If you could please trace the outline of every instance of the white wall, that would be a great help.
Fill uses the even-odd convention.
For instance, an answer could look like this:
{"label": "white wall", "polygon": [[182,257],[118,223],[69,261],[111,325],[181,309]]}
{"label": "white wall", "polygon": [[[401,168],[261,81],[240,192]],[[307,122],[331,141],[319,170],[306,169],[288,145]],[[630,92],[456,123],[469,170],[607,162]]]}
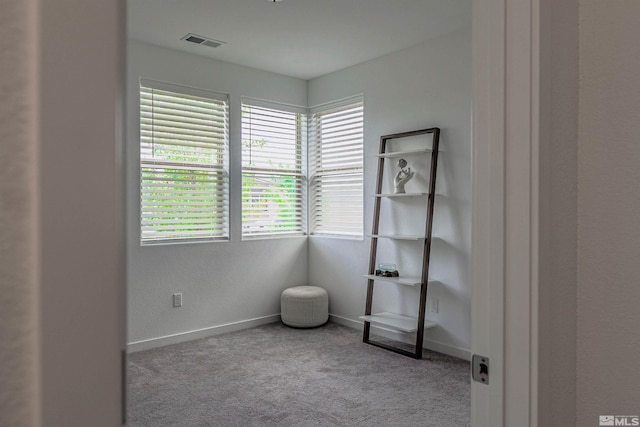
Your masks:
{"label": "white wall", "polygon": [[2,1],[0,8],[0,84],[3,94],[0,104],[1,153],[0,218],[0,425],[63,427],[121,425],[122,383],[122,352],[124,348],[124,228],[121,223],[120,156],[124,44],[124,1],[86,0],[80,8],[73,2],[55,0],[39,1]]}
{"label": "white wall", "polygon": [[[434,215],[434,236],[442,238],[433,242],[430,275],[443,283],[429,288],[429,295],[439,297],[439,314],[427,312],[427,318],[439,323],[439,327],[425,331],[425,346],[465,357],[470,349],[470,296],[471,153],[470,121],[471,114],[471,30],[467,28],[429,41],[417,46],[311,80],[309,84],[309,105],[313,106],[360,93],[365,95],[365,235],[371,231],[377,163],[380,135],[440,126],[441,132],[437,185],[436,211]],[[326,287],[330,296],[330,312],[339,320],[352,325],[364,313],[367,281],[362,276],[368,269],[370,239],[357,241],[311,236],[309,246],[309,284]],[[377,283],[373,311],[388,309],[415,316],[418,290]],[[413,250],[420,257],[420,246],[403,246],[404,250]],[[395,254],[398,265],[406,262],[406,257]],[[382,221],[381,228],[393,225]],[[417,177],[408,186],[416,184]],[[391,249],[389,257],[395,256]]]}
{"label": "white wall", "polygon": [[[130,42],[128,46],[127,110],[127,218],[129,343],[137,342],[260,318],[266,321],[275,321],[280,311],[280,292],[290,286],[307,284],[307,239],[303,237],[247,241],[241,241],[240,214],[241,210],[240,129],[241,96],[247,96],[301,106],[307,106],[307,81],[222,62],[137,42]],[[190,244],[139,246],[139,154],[138,81],[140,77],[152,79],[230,94],[230,195],[231,241]],[[173,308],[171,295],[179,292],[183,293],[183,308]]]}
{"label": "white wall", "polygon": [[20,427],[35,426],[40,422],[39,327],[38,305],[39,283],[39,273],[38,200],[38,174],[37,159],[38,151],[36,82],[37,78],[37,40],[32,30],[36,22],[35,1],[17,1],[12,3],[3,2],[0,20],[0,89],[4,95],[0,98],[0,201],[0,328],[0,377],[2,381],[0,388],[0,425]]}
{"label": "white wall", "polygon": [[[539,199],[540,203],[539,246],[538,251],[540,262],[538,317],[539,336],[538,401],[538,421],[540,426],[565,425],[576,425],[576,354],[577,230],[578,82],[578,1],[541,1],[541,78],[540,111],[542,133],[540,141]],[[596,425],[592,422],[583,425]]]}
{"label": "white wall", "polygon": [[84,1],[81,8],[74,2],[54,0],[40,3],[39,28],[33,30],[40,38],[38,79],[39,107],[39,196],[41,275],[40,311],[42,363],[42,414],[45,426],[112,426],[120,424],[122,400],[122,354],[125,338],[125,314],[122,309],[125,301],[123,204],[121,186],[123,171],[121,163],[124,75],[124,1],[107,2],[96,0]]}
{"label": "white wall", "polygon": [[640,313],[638,306],[640,299],[640,166],[640,56],[637,49],[640,36],[640,2],[633,0],[604,1],[600,0],[580,0],[580,93],[578,179],[578,281],[577,304],[577,425],[596,425],[598,415],[617,414],[640,415],[640,366],[638,362]]}

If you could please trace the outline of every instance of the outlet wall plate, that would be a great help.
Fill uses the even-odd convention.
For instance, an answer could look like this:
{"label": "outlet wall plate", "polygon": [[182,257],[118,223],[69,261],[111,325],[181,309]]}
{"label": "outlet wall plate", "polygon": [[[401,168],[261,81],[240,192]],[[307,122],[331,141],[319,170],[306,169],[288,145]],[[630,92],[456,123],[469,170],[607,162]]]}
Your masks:
{"label": "outlet wall plate", "polygon": [[431,310],[429,310],[433,313],[439,313],[439,299],[437,298],[433,298],[431,301]]}
{"label": "outlet wall plate", "polygon": [[181,307],[182,305],[182,293],[175,293],[177,294],[173,294],[173,307]]}

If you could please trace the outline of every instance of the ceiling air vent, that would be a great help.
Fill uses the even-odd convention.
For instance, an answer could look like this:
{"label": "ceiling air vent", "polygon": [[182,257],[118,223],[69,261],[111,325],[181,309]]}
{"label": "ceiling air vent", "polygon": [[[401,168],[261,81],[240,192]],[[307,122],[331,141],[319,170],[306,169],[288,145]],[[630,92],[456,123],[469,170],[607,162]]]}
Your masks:
{"label": "ceiling air vent", "polygon": [[225,42],[208,38],[194,34],[190,33],[180,39],[185,41],[213,48],[216,48],[220,46],[225,43]]}

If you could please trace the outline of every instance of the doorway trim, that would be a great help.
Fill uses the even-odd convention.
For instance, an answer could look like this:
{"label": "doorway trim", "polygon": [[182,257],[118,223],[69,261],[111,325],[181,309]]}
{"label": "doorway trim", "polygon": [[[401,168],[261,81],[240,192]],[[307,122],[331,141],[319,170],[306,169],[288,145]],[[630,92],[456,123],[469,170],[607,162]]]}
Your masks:
{"label": "doorway trim", "polygon": [[541,23],[539,18],[540,0],[473,0],[473,124],[472,275],[473,285],[472,308],[472,353],[488,356],[490,363],[490,383],[486,385],[472,382],[471,420],[474,427],[521,426],[537,426],[537,335],[538,273],[538,195],[537,191],[539,156],[539,69],[540,57],[539,38]]}

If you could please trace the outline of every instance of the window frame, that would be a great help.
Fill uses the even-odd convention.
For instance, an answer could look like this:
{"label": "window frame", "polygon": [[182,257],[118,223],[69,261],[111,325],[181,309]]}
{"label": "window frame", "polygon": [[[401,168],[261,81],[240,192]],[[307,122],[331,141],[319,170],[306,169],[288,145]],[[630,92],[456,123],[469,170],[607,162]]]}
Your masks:
{"label": "window frame", "polygon": [[[318,105],[309,109],[309,209],[309,236],[331,238],[364,241],[364,137],[365,117],[364,94],[359,94],[347,98]],[[342,168],[343,173],[336,173],[332,176],[348,175],[350,169],[352,176],[359,178],[359,187],[353,192],[358,195],[360,203],[359,210],[354,216],[360,218],[359,229],[351,232],[344,232],[333,230],[322,231],[317,229],[318,222],[318,213],[323,211],[315,204],[319,201],[317,183],[318,179],[330,175],[338,170],[331,168],[323,172],[318,171],[318,158],[323,147],[322,137],[318,135],[318,115],[322,116],[355,108],[361,108],[361,125],[360,153],[361,161],[357,167],[349,168]]]}
{"label": "window frame", "polygon": [[[139,208],[140,246],[230,241],[230,220],[229,209],[230,199],[229,172],[229,102],[230,96],[227,94],[144,78],[140,78],[138,90],[139,112],[140,118],[139,127],[138,158],[140,191]],[[185,140],[173,144],[169,142],[162,144],[166,150],[182,146],[186,157],[192,156],[194,160],[173,161],[145,158],[143,152],[146,148],[144,123],[150,121],[143,118],[145,105],[143,98],[143,90],[166,92],[176,95],[176,100],[183,96],[186,103],[188,98],[201,98],[212,102],[210,109],[221,113],[221,117],[203,126],[211,128],[211,133],[201,135],[212,140],[217,139],[215,143],[195,143],[186,140],[197,132],[207,132],[187,127],[181,127]],[[157,167],[156,178],[166,186],[184,183],[179,190],[169,190],[164,187],[165,192],[171,191],[187,193],[194,192],[199,194],[182,199],[176,197],[177,200],[188,200],[181,212],[177,206],[173,212],[165,207],[165,213],[159,207],[154,211],[145,204],[145,194],[149,194],[148,188],[153,185],[153,179],[149,179],[145,185],[145,169],[151,170]],[[150,228],[150,222],[144,223],[149,216],[149,212],[176,222],[177,228],[167,231],[168,235],[163,238],[155,238],[145,237],[145,225]],[[208,234],[197,231],[179,231],[186,214],[188,218],[194,218],[217,232]],[[201,197],[202,191],[200,187],[213,186],[210,210],[205,205],[208,200],[195,202],[197,197]],[[208,150],[217,154],[217,161],[206,163],[199,161],[198,156],[205,156]],[[157,113],[151,100],[151,128],[156,130],[153,115]],[[200,208],[200,213],[193,212],[193,203],[202,203],[204,207]],[[158,177],[163,173],[168,175],[172,171],[181,178]],[[170,219],[170,215],[176,211],[182,214]],[[156,144],[153,136],[147,139],[152,145]],[[172,111],[166,115],[175,116],[180,114]],[[185,123],[193,117],[182,117]],[[184,179],[190,175],[193,180]],[[172,179],[175,184],[167,184]]]}
{"label": "window frame", "polygon": [[[240,162],[241,170],[241,236],[242,240],[252,240],[297,237],[307,236],[307,198],[308,184],[307,173],[308,167],[307,163],[308,135],[307,125],[308,117],[307,108],[287,104],[247,97],[241,97],[241,138],[242,146]],[[295,176],[299,180],[296,185],[299,192],[295,199],[296,205],[293,209],[296,213],[293,222],[296,226],[294,230],[286,231],[247,232],[244,225],[247,218],[245,211],[245,177],[250,174],[260,175],[267,180],[267,176],[278,177],[285,179]],[[261,109],[264,113],[264,118],[268,117],[269,110],[276,115],[286,115],[291,114],[295,115],[295,141],[296,145],[294,157],[297,165],[289,169],[261,167],[248,167],[245,163],[246,136],[252,132],[251,123],[245,122],[245,108],[256,109],[256,117],[261,118]],[[283,123],[275,119],[272,123],[262,122],[274,128]],[[275,226],[275,223],[267,222],[266,226]],[[280,146],[276,151],[282,149],[282,143],[275,142]],[[284,156],[285,160],[292,153],[288,153]],[[284,169],[289,173],[281,173]],[[256,129],[260,136],[260,130]]]}

